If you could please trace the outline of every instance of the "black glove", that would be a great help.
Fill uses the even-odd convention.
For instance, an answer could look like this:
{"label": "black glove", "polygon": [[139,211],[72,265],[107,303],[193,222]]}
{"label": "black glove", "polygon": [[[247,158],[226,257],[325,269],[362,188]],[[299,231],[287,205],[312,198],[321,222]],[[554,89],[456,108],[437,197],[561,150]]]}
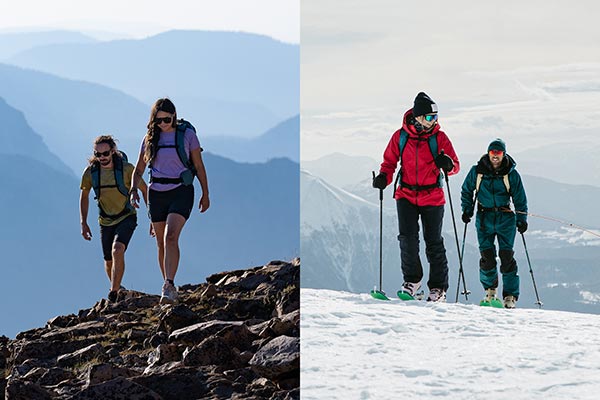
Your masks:
{"label": "black glove", "polygon": [[471,220],[472,215],[467,214],[469,213],[463,212],[462,217],[462,221],[466,224],[468,224]]}
{"label": "black glove", "polygon": [[524,221],[517,221],[516,225],[517,227],[518,232],[522,234],[527,231],[528,227],[528,223]]}
{"label": "black glove", "polygon": [[386,188],[387,184],[387,177],[385,173],[382,172],[374,178],[373,179],[372,186],[375,188],[380,189],[382,190]]}
{"label": "black glove", "polygon": [[438,168],[442,168],[445,172],[447,172],[451,171],[454,167],[454,163],[453,161],[448,155],[444,154],[440,154],[434,159],[435,164]]}

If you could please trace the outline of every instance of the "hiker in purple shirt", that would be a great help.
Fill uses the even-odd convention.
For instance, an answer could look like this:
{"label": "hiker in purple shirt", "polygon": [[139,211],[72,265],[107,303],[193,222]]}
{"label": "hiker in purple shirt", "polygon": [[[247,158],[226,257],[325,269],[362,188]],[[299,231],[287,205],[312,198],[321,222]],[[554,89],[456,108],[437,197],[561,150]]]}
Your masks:
{"label": "hiker in purple shirt", "polygon": [[178,266],[180,255],[178,242],[181,231],[193,208],[194,198],[193,180],[196,175],[200,183],[202,194],[199,204],[200,212],[205,212],[210,205],[207,177],[201,154],[202,149],[193,126],[187,121],[177,119],[176,108],[171,100],[164,98],[156,101],[152,108],[150,118],[132,179],[131,202],[135,208],[139,206],[138,184],[147,165],[150,169],[149,202],[148,207],[157,242],[159,264],[164,281],[160,303],[176,303],[178,296],[174,281]]}

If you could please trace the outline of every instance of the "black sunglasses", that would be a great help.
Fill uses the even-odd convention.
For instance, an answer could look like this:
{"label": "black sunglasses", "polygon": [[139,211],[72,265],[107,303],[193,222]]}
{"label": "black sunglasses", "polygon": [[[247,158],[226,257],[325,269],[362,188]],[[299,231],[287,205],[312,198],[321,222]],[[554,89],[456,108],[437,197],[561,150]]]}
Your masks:
{"label": "black sunglasses", "polygon": [[170,124],[172,121],[172,117],[168,117],[158,118],[158,117],[154,119],[154,123],[156,124],[167,123],[165,124]]}
{"label": "black sunglasses", "polygon": [[438,119],[438,115],[436,114],[432,114],[430,115],[426,115],[424,116],[425,120],[429,122],[434,121]]}
{"label": "black sunglasses", "polygon": [[111,154],[111,153],[110,149],[109,151],[99,152],[94,151],[94,156],[98,158],[102,157],[100,156],[107,157]]}

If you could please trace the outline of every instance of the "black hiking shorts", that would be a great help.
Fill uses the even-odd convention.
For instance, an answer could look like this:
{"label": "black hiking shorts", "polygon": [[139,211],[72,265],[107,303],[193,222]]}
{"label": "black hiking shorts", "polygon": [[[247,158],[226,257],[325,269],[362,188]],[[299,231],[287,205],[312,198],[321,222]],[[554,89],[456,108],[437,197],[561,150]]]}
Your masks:
{"label": "black hiking shorts", "polygon": [[104,260],[108,261],[112,261],[112,249],[114,241],[124,244],[126,248],[137,226],[137,214],[132,214],[117,224],[110,226],[104,226],[100,225],[100,231]]}
{"label": "black hiking shorts", "polygon": [[179,214],[187,220],[189,217],[193,208],[194,202],[194,185],[182,185],[171,190],[165,191],[161,191],[149,190],[148,199],[149,214],[152,222],[166,222],[168,214],[173,213]]}

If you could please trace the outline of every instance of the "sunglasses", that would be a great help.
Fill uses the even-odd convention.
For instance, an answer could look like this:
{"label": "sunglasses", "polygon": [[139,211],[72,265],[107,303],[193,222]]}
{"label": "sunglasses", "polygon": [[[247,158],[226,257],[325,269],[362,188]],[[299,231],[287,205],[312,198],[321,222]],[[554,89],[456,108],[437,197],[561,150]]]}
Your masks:
{"label": "sunglasses", "polygon": [[502,156],[504,153],[504,151],[500,150],[489,150],[489,155],[492,156]]}
{"label": "sunglasses", "polygon": [[432,114],[430,115],[426,115],[425,114],[424,119],[429,122],[434,121],[438,119],[438,115],[436,114]]}
{"label": "sunglasses", "polygon": [[110,149],[109,151],[99,152],[94,151],[94,156],[97,158],[104,157],[108,157],[111,153]]}
{"label": "sunglasses", "polygon": [[171,124],[172,120],[172,117],[168,117],[158,118],[158,117],[154,119],[154,123],[157,124],[165,123],[167,124]]}

